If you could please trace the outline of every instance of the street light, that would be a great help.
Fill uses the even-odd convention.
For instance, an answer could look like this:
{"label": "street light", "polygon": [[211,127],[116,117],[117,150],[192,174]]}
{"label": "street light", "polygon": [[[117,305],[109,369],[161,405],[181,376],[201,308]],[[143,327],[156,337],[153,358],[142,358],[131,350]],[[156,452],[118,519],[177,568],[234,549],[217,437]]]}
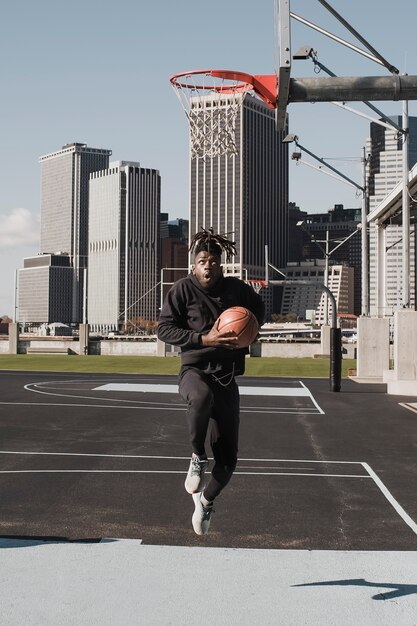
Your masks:
{"label": "street light", "polygon": [[[361,227],[362,229],[362,247],[361,264],[362,268],[361,285],[361,293],[362,299],[361,303],[362,315],[365,316],[369,315],[369,250],[367,228],[367,220],[369,197],[369,192],[366,180],[366,166],[369,158],[365,156],[365,150],[363,150],[363,156],[361,160],[363,165],[363,187],[348,177],[331,165],[300,144],[297,135],[293,134],[289,134],[281,141],[284,143],[294,143],[297,148],[304,151],[317,161],[336,174],[336,177],[323,169],[318,170],[352,186],[362,193]],[[298,151],[294,153],[294,158],[297,162],[301,162],[301,153]]]}
{"label": "street light", "polygon": [[[288,134],[282,141],[282,143],[294,143],[296,147],[303,151],[329,169],[336,173],[338,177],[342,178],[345,181],[352,186],[358,189],[359,191],[364,192],[364,188],[328,163],[323,159],[319,157],[312,152],[304,146],[299,143],[299,137],[295,134]],[[294,155],[294,160],[300,160],[302,155],[296,152],[295,151]]]}
{"label": "street light", "polygon": [[[317,239],[315,235],[309,231],[305,224],[305,220],[300,220],[295,225],[300,227],[308,234],[311,239],[311,241],[315,243],[323,253],[325,261],[324,282],[325,287],[329,290],[329,260],[331,255],[339,248],[358,232],[362,229],[362,224],[357,224],[356,230],[355,230],[342,240],[339,239],[329,240],[329,228],[326,228],[326,239]],[[325,291],[324,308],[324,325],[328,326],[328,295]],[[329,249],[329,243],[336,243],[337,245],[331,249]],[[320,244],[325,243],[325,248]]]}

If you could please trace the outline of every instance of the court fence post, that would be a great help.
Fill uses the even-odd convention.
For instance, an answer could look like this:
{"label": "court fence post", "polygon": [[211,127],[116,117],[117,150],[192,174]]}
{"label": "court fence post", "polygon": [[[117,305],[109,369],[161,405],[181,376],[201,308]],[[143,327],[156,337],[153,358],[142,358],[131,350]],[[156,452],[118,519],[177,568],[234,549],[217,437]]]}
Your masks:
{"label": "court fence post", "polygon": [[330,388],[332,392],[339,392],[341,388],[341,367],[342,361],[341,328],[330,328]]}

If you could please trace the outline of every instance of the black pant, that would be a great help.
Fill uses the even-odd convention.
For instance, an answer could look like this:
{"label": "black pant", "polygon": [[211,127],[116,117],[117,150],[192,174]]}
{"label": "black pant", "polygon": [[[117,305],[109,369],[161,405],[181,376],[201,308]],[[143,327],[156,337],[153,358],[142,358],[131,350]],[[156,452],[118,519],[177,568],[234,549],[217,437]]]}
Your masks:
{"label": "black pant", "polygon": [[192,447],[195,454],[200,456],[205,454],[205,441],[210,424],[210,441],[215,463],[212,472],[212,477],[204,493],[205,499],[212,501],[229,482],[237,463],[239,427],[239,393],[237,384],[233,376],[227,376],[219,383],[213,375],[191,367],[183,367],[180,372],[179,389],[181,397],[188,403],[187,416]]}

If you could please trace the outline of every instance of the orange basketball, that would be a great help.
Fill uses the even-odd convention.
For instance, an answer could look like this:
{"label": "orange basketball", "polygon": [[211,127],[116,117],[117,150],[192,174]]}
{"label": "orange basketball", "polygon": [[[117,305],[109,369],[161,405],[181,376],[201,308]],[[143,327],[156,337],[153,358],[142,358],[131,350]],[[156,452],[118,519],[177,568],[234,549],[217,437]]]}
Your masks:
{"label": "orange basketball", "polygon": [[227,309],[221,313],[217,321],[217,330],[220,332],[232,331],[238,338],[237,347],[242,348],[247,347],[256,340],[259,330],[258,321],[251,311],[243,307],[236,306]]}

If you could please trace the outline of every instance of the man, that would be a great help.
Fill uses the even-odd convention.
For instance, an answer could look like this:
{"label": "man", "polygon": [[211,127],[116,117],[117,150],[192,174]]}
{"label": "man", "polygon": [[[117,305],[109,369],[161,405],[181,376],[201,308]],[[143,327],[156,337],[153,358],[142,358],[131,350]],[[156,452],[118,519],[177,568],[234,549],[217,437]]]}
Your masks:
{"label": "man", "polygon": [[[222,311],[233,306],[243,306],[252,311],[261,326],[263,322],[264,306],[261,298],[253,289],[237,278],[222,276],[221,255],[225,251],[227,262],[236,252],[235,244],[222,236],[214,234],[211,228],[197,233],[191,241],[190,250],[195,256],[191,274],[175,283],[168,293],[162,309],[158,325],[158,336],[162,341],[181,347],[181,369],[179,375],[179,393],[187,403],[187,418],[193,452],[184,488],[193,496],[195,509],[192,519],[193,530],[199,535],[206,534],[209,529],[214,500],[230,480],[237,463],[239,424],[239,393],[235,377],[244,373],[246,348],[237,349],[237,339],[232,332],[218,332],[214,325]],[[211,479],[206,487],[204,483],[204,475],[209,463],[205,445],[210,423],[210,439],[214,460]]]}

